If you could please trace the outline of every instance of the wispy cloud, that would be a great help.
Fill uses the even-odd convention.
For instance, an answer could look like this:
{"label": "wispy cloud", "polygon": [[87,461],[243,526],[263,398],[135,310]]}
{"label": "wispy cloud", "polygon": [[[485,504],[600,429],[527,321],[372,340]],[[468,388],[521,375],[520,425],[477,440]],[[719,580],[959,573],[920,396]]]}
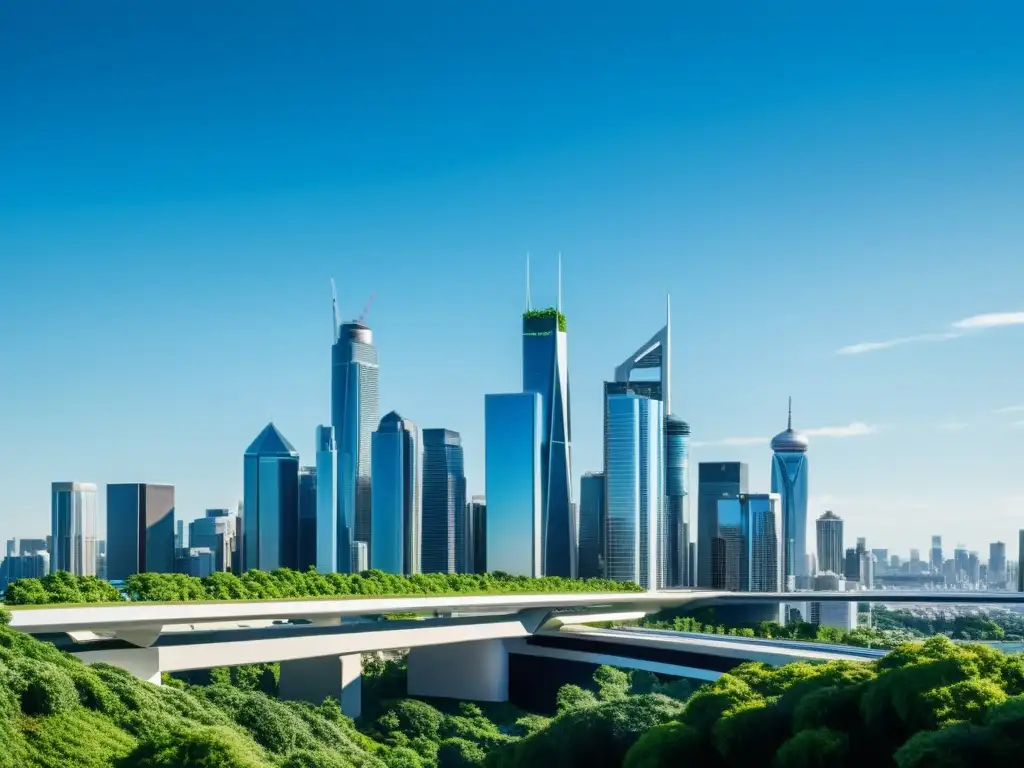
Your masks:
{"label": "wispy cloud", "polygon": [[968,428],[970,426],[968,423],[959,421],[948,421],[936,425],[935,427],[938,431],[951,432],[961,431]]}
{"label": "wispy cloud", "polygon": [[[861,422],[854,422],[848,425],[842,426],[823,427],[800,430],[806,437],[822,437],[843,438],[869,435],[879,431],[879,427]],[[693,447],[712,446],[741,447],[755,445],[768,446],[771,440],[770,436],[739,436],[710,441],[693,443]]]}
{"label": "wispy cloud", "polygon": [[994,410],[993,413],[998,414],[1006,414],[1011,413],[1024,412],[1024,405],[1015,405],[999,408]]}
{"label": "wispy cloud", "polygon": [[911,344],[930,342],[940,342],[962,337],[967,334],[993,328],[1024,325],[1024,312],[998,312],[975,315],[950,323],[949,330],[942,332],[920,334],[877,341],[862,342],[842,347],[834,353],[838,355],[856,355]]}

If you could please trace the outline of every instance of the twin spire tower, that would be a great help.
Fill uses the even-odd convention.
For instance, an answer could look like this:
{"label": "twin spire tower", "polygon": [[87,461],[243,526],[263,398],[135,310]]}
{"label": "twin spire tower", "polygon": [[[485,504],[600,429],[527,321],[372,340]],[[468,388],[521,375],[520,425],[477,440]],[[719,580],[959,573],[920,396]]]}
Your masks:
{"label": "twin spire tower", "polygon": [[[527,252],[526,261],[526,312],[532,312],[531,285],[531,263],[530,254]],[[559,251],[557,263],[557,292],[555,310],[561,312],[562,284],[561,255]]]}

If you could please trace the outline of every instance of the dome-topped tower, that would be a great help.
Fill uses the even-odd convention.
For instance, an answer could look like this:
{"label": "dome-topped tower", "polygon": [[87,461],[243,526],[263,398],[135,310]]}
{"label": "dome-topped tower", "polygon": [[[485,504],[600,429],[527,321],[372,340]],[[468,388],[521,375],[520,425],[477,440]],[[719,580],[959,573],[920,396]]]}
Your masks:
{"label": "dome-topped tower", "polygon": [[787,429],[774,437],[771,442],[771,447],[773,452],[806,452],[809,447],[809,441],[804,435],[792,429],[792,399],[790,396],[789,401],[789,407]]}

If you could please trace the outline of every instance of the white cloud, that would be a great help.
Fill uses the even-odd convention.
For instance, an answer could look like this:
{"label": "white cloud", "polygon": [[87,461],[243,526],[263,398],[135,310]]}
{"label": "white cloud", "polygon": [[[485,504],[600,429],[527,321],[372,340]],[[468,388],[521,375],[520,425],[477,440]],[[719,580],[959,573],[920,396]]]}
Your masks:
{"label": "white cloud", "polygon": [[992,413],[999,414],[1004,414],[1011,413],[1024,412],[1024,405],[1016,405],[995,409]]}
{"label": "white cloud", "polygon": [[1000,327],[1024,325],[1024,312],[997,312],[975,315],[950,323],[950,330],[944,332],[919,334],[879,341],[862,342],[842,347],[834,353],[838,355],[856,355],[911,344],[926,342],[939,342],[957,338],[967,333]]}
{"label": "white cloud", "polygon": [[950,432],[961,431],[968,428],[970,425],[964,422],[956,421],[948,421],[936,425],[936,429],[940,431]]}
{"label": "white cloud", "polygon": [[882,341],[870,342],[863,342],[843,347],[836,351],[835,354],[842,355],[854,355],[915,343],[944,341],[960,337],[960,333],[941,333],[920,334],[915,336],[901,337]]}
{"label": "white cloud", "polygon": [[1018,325],[1024,325],[1024,312],[1004,312],[1000,313],[989,313],[972,316],[958,321],[951,325],[955,328],[969,330]]}
{"label": "white cloud", "polygon": [[[808,437],[826,437],[841,438],[862,436],[872,434],[880,430],[877,426],[859,422],[854,422],[848,425],[843,426],[823,427],[799,430],[804,435]],[[770,444],[772,438],[764,436],[755,437],[749,436],[739,436],[704,442],[694,442],[692,447],[714,446],[741,447],[755,445],[762,445],[766,447]]]}

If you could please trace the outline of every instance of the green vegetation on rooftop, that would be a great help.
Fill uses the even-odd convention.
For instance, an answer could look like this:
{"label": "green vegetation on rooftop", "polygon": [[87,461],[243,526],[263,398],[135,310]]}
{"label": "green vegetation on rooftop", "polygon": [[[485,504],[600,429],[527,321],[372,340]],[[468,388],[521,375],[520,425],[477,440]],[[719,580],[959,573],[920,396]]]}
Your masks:
{"label": "green vegetation on rooftop", "polygon": [[540,319],[556,317],[559,331],[563,332],[567,332],[567,324],[565,315],[557,309],[553,307],[536,310],[529,310],[523,313],[523,320],[536,319]]}
{"label": "green vegetation on rooftop", "polygon": [[251,570],[241,575],[219,572],[202,579],[181,574],[142,573],[130,576],[125,582],[124,594],[108,582],[91,577],[76,577],[62,571],[37,579],[20,579],[8,585],[3,601],[10,606],[68,605],[139,602],[192,602],[303,599],[346,599],[384,597],[428,597],[432,596],[619,592],[641,592],[639,585],[602,579],[575,580],[556,577],[531,578],[514,576],[499,572],[484,574],[420,574],[408,577],[372,570],[357,574],[320,574],[313,569],[303,572],[283,568],[270,572]]}

